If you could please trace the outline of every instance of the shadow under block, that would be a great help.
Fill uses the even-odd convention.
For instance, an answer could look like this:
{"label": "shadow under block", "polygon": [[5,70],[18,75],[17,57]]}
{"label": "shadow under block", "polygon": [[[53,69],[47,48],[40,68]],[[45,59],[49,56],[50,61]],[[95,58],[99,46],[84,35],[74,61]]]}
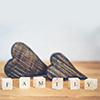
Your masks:
{"label": "shadow under block", "polygon": [[38,77],[33,77],[33,86],[36,88],[45,88],[45,84],[46,80],[43,76],[36,76]]}
{"label": "shadow under block", "polygon": [[80,79],[78,78],[68,78],[68,86],[70,89],[71,90],[75,90],[80,89]]}
{"label": "shadow under block", "polygon": [[19,88],[22,89],[29,89],[30,87],[30,77],[20,77],[19,82]]}
{"label": "shadow under block", "polygon": [[11,78],[2,78],[1,81],[1,86],[2,90],[12,90],[13,88],[13,82]]}
{"label": "shadow under block", "polygon": [[97,79],[89,78],[85,80],[84,83],[84,89],[89,90],[93,90],[97,89],[97,81],[98,83]]}
{"label": "shadow under block", "polygon": [[52,79],[52,89],[62,89],[63,87],[63,78],[56,78],[56,77]]}

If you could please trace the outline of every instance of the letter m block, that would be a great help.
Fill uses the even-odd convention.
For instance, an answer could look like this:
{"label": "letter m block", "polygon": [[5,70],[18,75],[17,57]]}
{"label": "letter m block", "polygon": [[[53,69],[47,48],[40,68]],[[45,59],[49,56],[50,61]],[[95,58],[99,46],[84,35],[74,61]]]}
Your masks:
{"label": "letter m block", "polygon": [[40,76],[41,77],[33,77],[33,86],[36,88],[45,88],[45,81],[46,81],[44,77]]}

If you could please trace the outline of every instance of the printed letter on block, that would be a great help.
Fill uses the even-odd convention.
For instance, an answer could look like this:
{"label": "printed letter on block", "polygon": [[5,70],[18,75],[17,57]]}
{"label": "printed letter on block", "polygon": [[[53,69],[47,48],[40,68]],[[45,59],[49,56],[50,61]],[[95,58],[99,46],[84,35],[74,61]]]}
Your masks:
{"label": "printed letter on block", "polygon": [[45,81],[46,81],[44,77],[40,76],[41,77],[33,77],[33,86],[36,88],[45,88]]}
{"label": "printed letter on block", "polygon": [[69,78],[68,81],[68,86],[70,89],[71,90],[75,90],[80,89],[80,79],[78,78]]}
{"label": "printed letter on block", "polygon": [[20,77],[19,82],[19,88],[23,89],[27,89],[30,88],[30,77]]}
{"label": "printed letter on block", "polygon": [[3,78],[1,79],[1,83],[2,87],[1,85],[2,89],[3,90],[12,90],[13,86],[13,82],[11,78]]}
{"label": "printed letter on block", "polygon": [[55,77],[52,79],[52,89],[62,89],[63,87],[63,78],[59,78]]}
{"label": "printed letter on block", "polygon": [[84,89],[89,90],[93,90],[97,89],[97,79],[95,79],[89,78],[85,80],[84,83]]}

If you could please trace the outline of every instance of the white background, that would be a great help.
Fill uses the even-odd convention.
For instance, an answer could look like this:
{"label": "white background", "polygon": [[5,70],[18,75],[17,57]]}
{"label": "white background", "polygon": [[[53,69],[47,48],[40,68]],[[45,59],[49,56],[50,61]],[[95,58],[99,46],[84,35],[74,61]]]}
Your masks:
{"label": "white background", "polygon": [[60,52],[62,53],[72,61],[100,61],[100,0],[0,0],[0,60],[7,60],[11,58],[11,48],[14,43],[19,41],[23,42],[29,46],[43,61],[49,61],[51,54],[56,52]]}

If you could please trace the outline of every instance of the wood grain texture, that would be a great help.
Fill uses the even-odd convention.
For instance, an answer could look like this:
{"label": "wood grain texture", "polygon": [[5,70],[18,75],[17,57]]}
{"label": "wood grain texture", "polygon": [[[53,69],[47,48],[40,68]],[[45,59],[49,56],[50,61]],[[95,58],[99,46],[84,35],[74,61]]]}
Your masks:
{"label": "wood grain texture", "polygon": [[46,75],[47,67],[39,58],[28,46],[23,43],[19,42],[18,42],[14,44],[12,48],[11,53],[13,58],[9,60],[6,64],[4,68],[5,72],[8,77],[15,78],[24,77],[22,76],[27,77],[32,77],[38,75]]}
{"label": "wood grain texture", "polygon": [[[52,82],[48,80],[46,82],[46,88],[42,89],[37,89],[33,87],[33,79],[32,77],[30,81],[31,85],[30,89],[24,90],[26,89],[19,89],[19,79],[17,79],[13,78],[13,90],[3,91],[1,88],[1,81],[0,84],[0,100],[31,100],[35,99],[36,100],[41,100],[39,99],[44,100],[99,100],[100,98],[100,62],[72,62],[76,67],[77,65],[77,69],[80,71],[81,69],[82,71],[86,76],[90,78],[94,78],[98,79],[98,88],[95,90],[94,91],[90,90],[85,90],[84,87],[84,81],[82,80],[80,81],[81,85],[80,86],[80,90],[70,90],[68,87],[68,80],[64,81],[63,89],[61,90],[53,90],[52,87]],[[4,66],[6,62],[0,62],[0,79],[3,78],[7,78],[7,77],[4,72]],[[45,62],[46,65],[50,65],[50,62]]]}
{"label": "wood grain texture", "polygon": [[49,67],[47,69],[47,75],[49,79],[53,79],[53,77],[60,77],[65,79],[63,80],[68,80],[68,78],[74,77],[78,77],[80,79],[86,79],[87,77],[75,68],[72,64],[63,54],[59,53],[54,53],[51,57],[50,62],[51,60],[51,65],[49,65]]}

